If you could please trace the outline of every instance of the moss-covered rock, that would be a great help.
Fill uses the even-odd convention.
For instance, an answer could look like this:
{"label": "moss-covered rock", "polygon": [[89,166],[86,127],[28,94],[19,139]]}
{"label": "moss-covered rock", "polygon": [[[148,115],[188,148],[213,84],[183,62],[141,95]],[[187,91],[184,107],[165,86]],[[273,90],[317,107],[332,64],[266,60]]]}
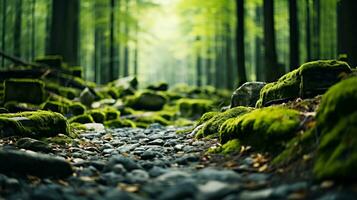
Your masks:
{"label": "moss-covered rock", "polygon": [[114,120],[110,120],[105,122],[104,125],[109,128],[120,128],[127,127],[136,128],[136,124],[131,120],[127,119],[116,119]]}
{"label": "moss-covered rock", "polygon": [[283,143],[294,137],[300,123],[300,113],[297,111],[280,107],[269,107],[261,109],[257,109],[238,117],[229,119],[222,124],[219,131],[220,133],[220,139],[222,143],[225,143],[232,139],[239,139],[242,145],[248,145],[258,150],[264,150],[273,151],[281,148]]}
{"label": "moss-covered rock", "polygon": [[134,109],[141,110],[150,110],[154,111],[161,110],[164,106],[167,101],[167,99],[163,96],[157,93],[151,92],[142,92],[132,96],[128,97],[125,102],[125,105]]}
{"label": "moss-covered rock", "polygon": [[59,69],[61,68],[63,60],[63,57],[59,55],[46,55],[48,56],[40,57],[35,59],[35,62],[47,65],[47,66]]}
{"label": "moss-covered rock", "polygon": [[196,126],[198,126],[206,122],[215,116],[221,113],[217,111],[210,111],[212,112],[207,112],[203,114],[199,120],[197,120]]}
{"label": "moss-covered rock", "polygon": [[4,100],[5,102],[9,101],[26,102],[24,103],[40,104],[44,102],[45,100],[45,95],[44,84],[42,81],[34,79],[9,79],[11,80],[6,80],[4,83]]}
{"label": "moss-covered rock", "polygon": [[330,88],[328,92],[323,97],[317,113],[317,130],[321,133],[321,138],[314,167],[314,173],[318,179],[355,180],[357,177],[354,172],[357,166],[357,86],[357,78],[353,77],[343,81]]}
{"label": "moss-covered rock", "polygon": [[119,118],[121,113],[119,113],[121,112],[111,107],[107,107],[103,109],[100,109],[105,113],[105,117],[107,121],[112,120],[118,119]]}
{"label": "moss-covered rock", "polygon": [[106,120],[106,116],[105,113],[99,110],[92,110],[87,113],[93,118],[94,122],[98,123],[102,123]]}
{"label": "moss-covered rock", "polygon": [[204,99],[189,99],[183,98],[185,99],[179,99],[177,103],[181,116],[186,117],[198,118],[199,117],[203,114],[211,110],[212,110],[214,103],[212,100]]}
{"label": "moss-covered rock", "polygon": [[78,97],[80,93],[80,90],[74,88],[66,87],[61,86],[61,85],[54,82],[46,82],[45,85],[45,89],[48,91],[55,93],[59,95],[67,98],[71,100],[72,100],[76,97]]}
{"label": "moss-covered rock", "polygon": [[235,118],[244,114],[251,111],[253,109],[248,107],[239,106],[228,110],[226,111],[215,115],[204,124],[202,128],[198,131],[196,136],[197,138],[204,137],[215,134],[218,134],[220,127],[224,122],[231,118]]}
{"label": "moss-covered rock", "polygon": [[136,116],[133,120],[135,122],[138,127],[146,128],[150,125],[154,123],[158,123],[164,126],[170,125],[170,122],[161,116],[156,114],[151,114],[147,115],[143,114],[145,115],[140,115]]}
{"label": "moss-covered rock", "polygon": [[84,114],[85,110],[85,106],[78,102],[70,102],[51,101],[47,101],[43,104],[42,105],[42,109],[60,113],[65,115],[68,116],[75,116]]}
{"label": "moss-covered rock", "polygon": [[83,124],[88,123],[94,123],[94,121],[91,115],[87,114],[81,114],[83,115],[75,116],[69,119],[69,122],[72,123],[74,122]]}
{"label": "moss-covered rock", "polygon": [[30,137],[49,137],[54,136],[60,133],[68,135],[69,133],[69,127],[67,121],[65,117],[58,113],[47,111],[36,111],[34,112],[28,112],[14,113],[0,114],[0,135],[6,136],[11,135],[18,135]]}
{"label": "moss-covered rock", "polygon": [[147,89],[155,91],[167,91],[168,89],[168,83],[162,82],[159,83],[151,85],[148,86]]}
{"label": "moss-covered rock", "polygon": [[306,63],[301,66],[297,69],[291,72],[286,74],[280,78],[277,82],[269,83],[261,90],[260,94],[260,98],[255,106],[259,107],[264,106],[277,102],[284,100],[288,100],[293,99],[299,97],[306,98],[315,96],[319,94],[323,94],[329,87],[341,80],[343,75],[351,73],[351,69],[347,63],[339,61],[333,60],[320,60],[322,61],[317,61]]}

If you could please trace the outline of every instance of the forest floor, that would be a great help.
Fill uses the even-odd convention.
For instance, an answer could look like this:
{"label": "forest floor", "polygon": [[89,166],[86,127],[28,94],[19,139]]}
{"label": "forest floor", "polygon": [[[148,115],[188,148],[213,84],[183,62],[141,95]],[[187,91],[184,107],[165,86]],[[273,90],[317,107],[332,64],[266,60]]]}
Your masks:
{"label": "forest floor", "polygon": [[5,199],[76,199],[167,200],[196,199],[200,200],[267,199],[317,199],[322,200],[345,199],[357,199],[356,169],[357,163],[357,77],[357,71],[344,62],[332,60],[307,63],[272,83],[250,82],[243,85],[233,92],[213,88],[178,85],[169,89],[167,83],[160,83],[139,89],[136,77],[126,77],[100,86],[81,79],[81,68],[70,68],[62,62],[61,57],[53,56],[37,60],[46,66],[20,67],[0,72],[0,80],[5,83],[0,88],[0,154],[0,200]]}

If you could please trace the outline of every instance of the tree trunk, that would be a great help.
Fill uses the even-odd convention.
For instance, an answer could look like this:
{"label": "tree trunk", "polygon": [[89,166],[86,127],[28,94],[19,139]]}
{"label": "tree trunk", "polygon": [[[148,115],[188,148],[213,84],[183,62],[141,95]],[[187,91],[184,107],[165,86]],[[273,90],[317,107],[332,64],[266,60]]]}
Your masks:
{"label": "tree trunk", "polygon": [[247,81],[245,65],[245,56],[244,37],[244,0],[236,0],[237,12],[237,23],[236,37],[237,51],[238,79],[238,87]]}
{"label": "tree trunk", "polygon": [[306,45],[307,57],[307,61],[311,61],[312,57],[311,56],[311,27],[310,10],[310,0],[306,0]]}
{"label": "tree trunk", "polygon": [[355,13],[357,9],[357,0],[341,0],[338,5],[338,29],[337,27],[338,33],[338,54],[347,54],[347,60],[349,64],[353,67],[357,67],[357,21],[355,18]]}
{"label": "tree trunk", "polygon": [[116,73],[115,70],[115,52],[114,44],[115,46],[114,31],[115,21],[114,14],[115,4],[115,0],[110,0],[110,32],[109,47],[110,45],[109,54],[109,73],[108,75],[109,81],[113,81],[115,78]]}
{"label": "tree trunk", "polygon": [[[5,46],[6,30],[6,23],[7,19],[6,21],[7,12],[6,14],[7,8],[7,0],[3,0],[2,3],[2,30],[1,47],[3,51],[5,51],[6,45]],[[5,67],[5,60],[3,57],[1,60],[1,65],[4,69]]]}
{"label": "tree trunk", "polygon": [[266,81],[271,82],[276,80],[281,74],[281,70],[277,62],[277,57],[275,39],[274,18],[274,1],[272,0],[264,0],[264,31],[265,59],[265,64],[266,68],[265,73],[266,77]]}
{"label": "tree trunk", "polygon": [[21,57],[21,37],[22,19],[22,0],[16,0],[15,13],[14,31],[14,40],[13,42],[14,56],[19,57]]}
{"label": "tree trunk", "polygon": [[209,56],[207,56],[205,64],[206,68],[206,73],[207,83],[208,85],[212,85],[214,84],[213,80],[212,71],[212,50],[210,39],[209,40],[207,46],[207,55]]}
{"label": "tree trunk", "polygon": [[32,10],[31,15],[32,13],[31,19],[32,17],[31,39],[31,50],[32,56],[30,56],[34,59],[36,56],[36,34],[35,36],[36,32],[36,20],[35,16],[36,10],[36,0],[33,0],[32,3]]}
{"label": "tree trunk", "polygon": [[[198,87],[202,86],[202,63],[201,50],[199,46],[196,50],[196,84]],[[198,36],[197,35],[196,42],[200,42],[200,37]]]}
{"label": "tree trunk", "polygon": [[313,55],[313,59],[316,60],[320,58],[320,0],[314,0],[314,5],[313,20],[313,44],[314,50]]}
{"label": "tree trunk", "polygon": [[129,37],[129,19],[128,21],[129,13],[129,0],[126,0],[125,3],[125,9],[126,17],[124,27],[124,32],[126,39],[124,50],[124,77],[129,76],[129,45],[128,47],[129,41],[128,43]]}
{"label": "tree trunk", "polygon": [[50,39],[49,50],[48,54],[57,54],[62,55],[67,62],[71,65],[78,65],[78,50],[79,14],[79,0],[53,0],[52,5],[52,20],[50,34]]}
{"label": "tree trunk", "polygon": [[226,74],[226,88],[230,89],[234,86],[233,75],[233,65],[232,50],[232,46],[231,29],[230,24],[228,24],[226,25],[227,31],[227,35],[225,39],[226,45],[226,63],[227,67]]}
{"label": "tree trunk", "polygon": [[289,29],[290,35],[289,41],[290,55],[290,70],[292,70],[296,69],[299,65],[299,35],[298,26],[297,7],[297,0],[289,0],[289,21],[290,25]]}

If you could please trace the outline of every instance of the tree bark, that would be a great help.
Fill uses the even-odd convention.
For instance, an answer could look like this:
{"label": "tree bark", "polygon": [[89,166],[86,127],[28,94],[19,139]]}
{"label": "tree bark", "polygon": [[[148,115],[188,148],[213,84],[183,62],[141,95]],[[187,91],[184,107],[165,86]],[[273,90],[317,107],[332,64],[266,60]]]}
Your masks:
{"label": "tree bark", "polygon": [[266,77],[266,81],[271,82],[276,80],[281,74],[281,70],[277,62],[277,57],[275,39],[274,18],[274,1],[272,0],[264,0],[264,34],[265,56],[265,64],[266,68],[265,73]]}
{"label": "tree bark", "polygon": [[238,79],[238,87],[247,81],[245,65],[245,56],[244,37],[244,0],[236,0],[237,12],[237,22],[236,39],[237,51]]}
{"label": "tree bark", "polygon": [[35,36],[36,32],[36,20],[35,16],[36,10],[36,0],[33,0],[32,3],[32,10],[31,15],[32,13],[31,18],[32,18],[31,39],[31,53],[32,53],[31,57],[34,59],[36,55],[36,34]]}
{"label": "tree bark", "polygon": [[21,57],[21,41],[22,17],[22,0],[16,0],[15,13],[14,31],[14,40],[13,42],[14,56],[19,57]]}
{"label": "tree bark", "polygon": [[[202,86],[202,63],[201,50],[199,46],[196,50],[196,84],[198,87]],[[196,42],[200,42],[200,38],[199,36],[196,38]]]}
{"label": "tree bark", "polygon": [[113,81],[115,78],[116,73],[115,70],[115,46],[114,48],[115,42],[114,33],[115,19],[114,15],[115,5],[115,0],[110,0],[110,36],[109,47],[110,45],[109,54],[109,72],[108,77],[109,75],[109,81]]}
{"label": "tree bark", "polygon": [[310,10],[310,0],[306,0],[306,45],[307,57],[307,61],[311,61],[312,58],[311,53],[311,27]]}
{"label": "tree bark", "polygon": [[124,50],[124,77],[129,76],[129,45],[128,47],[129,41],[128,43],[129,37],[129,23],[128,19],[129,11],[129,0],[126,0],[125,3],[125,9],[126,17],[124,27],[124,32],[126,39]]}
{"label": "tree bark", "polygon": [[[7,12],[6,14],[7,8],[7,0],[3,0],[2,3],[2,32],[1,45],[2,45],[1,47],[3,51],[5,51],[6,45],[5,46],[6,30],[6,20],[7,22],[6,18]],[[5,60],[6,59],[2,58],[1,63],[2,68],[5,68]]]}
{"label": "tree bark", "polygon": [[289,0],[289,24],[290,22],[289,30],[290,36],[289,40],[290,56],[290,70],[292,70],[296,69],[299,65],[299,35],[298,26],[297,7],[297,0]]}
{"label": "tree bark", "polygon": [[52,20],[50,34],[50,39],[49,50],[48,54],[56,54],[63,55],[64,59],[71,65],[78,65],[78,50],[79,14],[79,0],[53,0],[52,5]]}
{"label": "tree bark", "polygon": [[357,9],[357,1],[353,0],[341,0],[338,5],[338,29],[337,27],[338,33],[338,54],[347,54],[347,60],[349,64],[353,67],[357,67],[357,21],[355,18],[355,13]]}

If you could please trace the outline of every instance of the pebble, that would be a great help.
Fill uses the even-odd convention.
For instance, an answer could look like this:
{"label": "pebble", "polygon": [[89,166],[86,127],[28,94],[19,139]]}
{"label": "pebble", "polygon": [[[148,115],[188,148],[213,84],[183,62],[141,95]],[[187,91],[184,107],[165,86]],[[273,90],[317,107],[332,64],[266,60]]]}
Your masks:
{"label": "pebble", "polygon": [[[250,172],[239,173],[231,169],[223,168],[216,164],[200,167],[202,160],[202,152],[206,151],[206,141],[197,141],[188,135],[176,134],[177,127],[164,127],[158,124],[153,124],[148,129],[134,128],[124,128],[89,131],[80,135],[71,146],[51,150],[51,156],[45,156],[47,159],[57,159],[54,155],[69,159],[74,173],[59,179],[35,178],[31,181],[13,175],[13,173],[0,174],[0,199],[51,199],[85,200],[89,199],[154,200],[179,200],[183,199],[204,200],[265,199],[284,199],[292,197],[301,191],[311,191],[317,193],[316,199],[323,200],[345,199],[349,200],[354,198],[353,194],[343,193],[341,191],[321,192],[318,186],[304,182],[285,183],[281,182],[270,184],[274,174]],[[247,157],[240,160],[239,169],[251,169],[254,162],[252,158]],[[260,185],[259,189],[250,189],[244,186],[249,183]],[[3,165],[1,154],[5,147],[0,148],[0,170]],[[6,146],[7,151],[19,151],[13,146]],[[50,165],[43,163],[40,167],[45,172]],[[61,171],[55,167],[53,172],[57,173]],[[27,141],[38,141],[31,139],[23,139]],[[69,163],[61,158],[61,162]]]}

